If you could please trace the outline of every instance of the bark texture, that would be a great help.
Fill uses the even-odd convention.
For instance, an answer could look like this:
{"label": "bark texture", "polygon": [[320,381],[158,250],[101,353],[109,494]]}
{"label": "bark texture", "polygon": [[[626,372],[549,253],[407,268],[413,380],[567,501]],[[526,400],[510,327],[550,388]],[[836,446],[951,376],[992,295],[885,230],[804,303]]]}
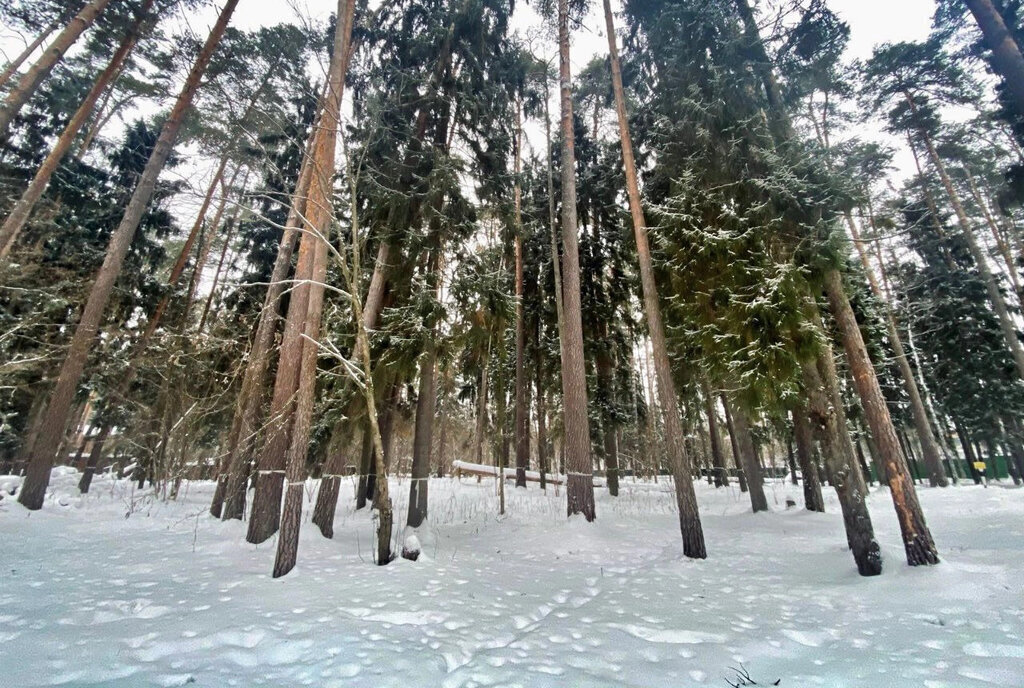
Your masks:
{"label": "bark texture", "polygon": [[154,0],[146,0],[139,11],[138,16],[112,57],[106,68],[101,73],[61,134],[51,151],[40,166],[30,184],[13,207],[0,229],[0,260],[7,257],[37,202],[42,196],[59,164],[70,150],[76,137],[91,116],[100,98],[120,72],[124,63],[137,42]]}
{"label": "bark texture", "polygon": [[831,270],[826,274],[825,286],[832,312],[835,319],[868,424],[888,474],[890,489],[900,525],[908,562],[911,566],[935,564],[939,562],[937,551],[918,500],[911,476],[899,446],[894,427],[852,309],[844,291],[839,271]]}
{"label": "bark texture", "polygon": [[562,280],[564,323],[562,353],[562,376],[564,419],[567,509],[568,515],[582,514],[589,522],[596,517],[594,498],[583,337],[578,239],[574,136],[572,104],[568,0],[558,0],[558,28],[562,148],[561,166],[562,186],[562,232],[563,254]]}
{"label": "bark texture", "polygon": [[109,4],[111,0],[92,0],[72,19],[45,50],[38,60],[25,73],[7,96],[0,108],[0,140],[7,140],[10,127],[16,116],[67,51],[96,20]]}
{"label": "bark texture", "polygon": [[168,117],[121,221],[111,238],[104,262],[92,287],[48,403],[43,435],[34,447],[29,463],[26,480],[18,500],[28,509],[41,508],[57,446],[62,437],[71,403],[108,302],[135,233],[153,195],[158,177],[171,153],[179,131],[212,56],[239,0],[228,0],[198,56]]}

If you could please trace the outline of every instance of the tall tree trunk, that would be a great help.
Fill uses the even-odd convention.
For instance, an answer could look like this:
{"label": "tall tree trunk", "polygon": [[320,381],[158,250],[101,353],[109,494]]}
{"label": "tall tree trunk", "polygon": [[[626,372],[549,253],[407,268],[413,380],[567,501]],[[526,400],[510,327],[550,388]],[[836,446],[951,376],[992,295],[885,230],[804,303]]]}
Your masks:
{"label": "tall tree trunk", "polygon": [[992,0],[964,0],[974,17],[983,35],[986,45],[992,52],[990,62],[994,70],[1002,77],[1008,99],[1012,102],[1017,113],[1024,114],[1024,58],[1020,47],[1014,40]]}
{"label": "tall tree trunk", "polygon": [[97,102],[119,72],[138,40],[155,0],[145,0],[136,18],[106,67],[96,80],[83,101],[65,128],[51,151],[40,166],[30,184],[13,207],[0,229],[0,260],[7,257],[37,202],[42,196],[59,164],[71,148],[76,137],[93,112]]}
{"label": "tall tree trunk", "polygon": [[[928,152],[929,157],[936,169],[960,224],[963,236],[974,259],[978,271],[986,286],[991,304],[998,318],[1005,342],[1013,357],[1019,377],[1024,381],[1024,350],[995,277],[990,270],[985,253],[977,241],[965,209],[928,132],[922,128],[919,132]],[[909,92],[904,92],[905,99],[908,103],[910,110],[916,115],[919,109]]]}
{"label": "tall tree trunk", "polygon": [[708,419],[709,435],[711,449],[715,487],[728,487],[730,483],[729,477],[721,444],[721,437],[718,425],[718,420],[715,407],[716,401],[706,381],[702,380],[702,390],[705,402],[705,413]]}
{"label": "tall tree trunk", "polygon": [[[754,442],[749,420],[746,411],[738,404],[731,404],[731,410],[732,424],[736,437],[739,453],[737,459],[741,463],[743,472],[746,476],[748,491],[754,513],[768,510],[767,500],[764,493],[762,473],[756,457]],[[726,404],[724,396],[722,402]]]}
{"label": "tall tree trunk", "polygon": [[522,145],[521,102],[517,100],[515,112],[514,194],[515,242],[514,248],[515,258],[515,293],[516,297],[515,318],[515,338],[516,348],[514,404],[514,424],[516,476],[516,487],[526,488],[526,474],[529,464],[530,451],[529,408],[529,392],[530,384],[526,369],[526,330],[524,297],[523,230],[521,199],[521,167]]}
{"label": "tall tree trunk", "polygon": [[728,402],[724,394],[720,394],[720,398],[723,408],[733,456],[733,462],[737,471],[737,477],[740,487],[741,494],[749,492],[746,473],[744,469],[744,463],[735,426]]}
{"label": "tall tree trunk", "polygon": [[278,366],[266,428],[264,445],[257,461],[258,480],[253,498],[252,511],[247,532],[247,540],[254,544],[262,543],[278,530],[287,451],[289,446],[294,414],[295,393],[298,388],[302,357],[304,325],[309,305],[309,283],[312,278],[315,253],[311,245],[304,252],[300,245],[294,278],[296,285],[291,294],[280,349]]}
{"label": "tall tree trunk", "polygon": [[0,89],[5,88],[20,67],[53,33],[60,25],[63,17],[58,17],[48,25],[31,41],[27,44],[25,49],[11,61],[7,65],[0,75]]}
{"label": "tall tree trunk", "polygon": [[949,485],[941,461],[941,452],[935,438],[925,405],[903,345],[891,306],[884,296],[869,261],[861,240],[859,232],[851,214],[847,211],[846,220],[873,293],[883,306],[888,337],[894,353],[899,372],[910,401],[915,430],[921,442],[924,461],[928,468],[931,485],[945,487]]}
{"label": "tall tree trunk", "polygon": [[567,507],[568,515],[582,514],[588,522],[596,517],[594,499],[583,336],[578,238],[576,181],[569,29],[569,0],[558,0],[558,27],[562,149],[561,165],[562,185],[562,232],[563,254],[562,279],[564,316],[562,373]]}
{"label": "tall tree trunk", "polygon": [[[340,451],[329,457],[317,496],[313,519],[325,537],[333,537],[333,523],[340,491],[341,472],[344,467],[344,456]],[[381,242],[378,252],[363,312],[364,327],[368,330],[375,329],[383,308],[391,247],[385,242]],[[360,455],[356,494],[357,510],[365,507],[372,461],[372,442],[367,430],[363,429],[363,449]]]}
{"label": "tall tree trunk", "polygon": [[1013,257],[1011,249],[994,217],[987,201],[983,196],[969,167],[963,167],[973,199],[980,210],[989,228],[998,249],[1003,259],[1011,285],[1018,299],[1018,303],[1024,303],[1024,292],[1020,282],[1016,263]]}
{"label": "tall tree trunk", "polygon": [[548,450],[546,401],[542,383],[543,377],[543,360],[538,343],[538,355],[536,381],[537,435],[537,446],[538,468],[540,475],[540,488],[546,491],[547,483],[546,475],[549,463]]}
{"label": "tall tree trunk", "polygon": [[629,127],[610,0],[603,1],[611,64],[612,80],[621,143],[627,190],[639,261],[645,315],[652,344],[659,399],[665,431],[667,448],[674,476],[675,488],[685,555],[692,558],[706,558],[706,548],[692,478],[692,468],[684,443],[685,438],[663,325],[645,219],[642,207]]}
{"label": "tall tree trunk", "polygon": [[62,58],[67,51],[94,22],[111,0],[92,0],[68,23],[35,63],[21,78],[7,96],[0,108],[0,140],[7,140],[10,127],[15,118],[53,68]]}
{"label": "tall tree trunk", "polygon": [[[407,526],[414,529],[420,527],[428,517],[428,492],[433,441],[433,431],[436,413],[437,381],[437,359],[436,338],[438,334],[436,324],[432,324],[433,332],[421,357],[414,434]],[[441,265],[440,254],[443,249],[439,246],[431,251],[428,269],[436,281],[434,285],[436,298],[441,300]],[[403,547],[402,556],[415,560],[421,552],[415,547]],[[436,224],[432,229],[436,231],[440,229]],[[435,234],[439,242],[441,236]]]}
{"label": "tall tree trunk", "polygon": [[78,487],[82,494],[88,493],[97,467],[102,456],[104,446],[111,433],[113,428],[112,424],[108,422],[103,425],[98,434],[94,437],[87,463],[79,482]]}
{"label": "tall tree trunk", "polygon": [[806,403],[792,413],[797,457],[802,477],[805,507],[808,511],[825,512],[823,497],[814,454],[814,446],[808,417],[808,409]]}
{"label": "tall tree trunk", "polygon": [[[306,457],[315,393],[319,333],[324,294],[330,227],[333,215],[333,183],[335,172],[335,149],[351,28],[352,0],[339,0],[333,56],[326,92],[323,99],[311,160],[312,172],[303,218],[303,229],[298,251],[295,286],[292,291],[280,349],[280,357],[271,410],[271,429],[258,465],[260,471],[247,538],[252,543],[262,542],[276,531],[280,520],[282,526],[273,575],[279,577],[289,572],[296,561]],[[283,515],[279,514],[284,477],[288,479]]]}
{"label": "tall tree trunk", "polygon": [[894,427],[853,311],[844,290],[839,272],[833,269],[825,274],[825,288],[868,424],[888,474],[891,493],[900,524],[908,562],[911,566],[935,564],[939,561],[936,549],[919,503],[907,465],[900,451]]}
{"label": "tall tree trunk", "polygon": [[[824,460],[831,476],[831,483],[836,492],[842,511],[847,539],[860,575],[871,576],[881,574],[882,560],[865,499],[866,495],[851,477],[856,469],[854,452],[845,423],[845,416],[842,409],[834,406],[819,371],[829,372],[827,366],[822,366],[811,360],[801,361],[801,366],[810,424],[817,434],[822,444]],[[826,344],[818,358],[832,357],[831,347]]]}
{"label": "tall tree trunk", "polygon": [[49,479],[50,470],[72,399],[82,375],[89,351],[95,338],[105,309],[136,231],[153,195],[158,177],[170,154],[180,128],[205,71],[239,0],[228,0],[191,70],[182,91],[168,117],[121,221],[112,236],[105,260],[94,283],[71,342],[47,408],[43,441],[37,443],[30,459],[28,473],[19,500],[28,509],[37,509],[41,507]]}

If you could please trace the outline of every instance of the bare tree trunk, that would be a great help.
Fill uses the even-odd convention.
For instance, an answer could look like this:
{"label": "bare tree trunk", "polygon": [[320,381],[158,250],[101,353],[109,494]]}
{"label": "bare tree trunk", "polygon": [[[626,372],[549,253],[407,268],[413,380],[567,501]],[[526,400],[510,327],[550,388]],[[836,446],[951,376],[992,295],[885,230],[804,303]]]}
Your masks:
{"label": "bare tree trunk", "polygon": [[520,183],[522,147],[521,102],[517,100],[515,115],[516,128],[515,139],[514,171],[515,175],[514,186],[515,246],[515,290],[516,296],[515,321],[515,336],[516,348],[514,404],[514,428],[516,464],[516,487],[526,488],[526,474],[529,464],[530,451],[529,408],[529,382],[526,370],[526,330],[524,300],[524,273],[522,240],[523,226],[521,202],[522,195]]}
{"label": "bare tree trunk", "polygon": [[913,566],[935,564],[939,561],[936,549],[922,511],[905,461],[901,453],[893,424],[860,332],[855,316],[844,291],[840,275],[834,268],[825,274],[825,288],[868,423],[889,477],[889,484],[900,525],[909,564]]}
{"label": "bare tree trunk", "polygon": [[747,493],[749,490],[746,473],[744,469],[745,462],[742,457],[742,452],[740,447],[736,429],[730,409],[729,404],[724,394],[719,394],[724,411],[733,457],[733,462],[737,470],[737,476],[741,493]]}
{"label": "bare tree trunk", "polygon": [[[437,360],[436,337],[438,333],[435,325],[434,331],[422,355],[420,363],[420,375],[415,422],[407,526],[414,529],[421,527],[428,515],[428,495],[433,437],[433,428],[436,414],[437,376],[436,366]],[[429,260],[429,269],[436,280],[436,297],[440,299],[441,265],[440,254],[443,249],[439,246],[433,250]],[[403,546],[402,556],[414,560],[418,558],[420,551],[414,547],[408,549]]]}
{"label": "bare tree trunk", "polygon": [[705,403],[705,414],[708,419],[709,437],[710,441],[714,476],[714,483],[716,488],[729,486],[730,482],[721,445],[721,438],[718,425],[718,420],[715,408],[715,399],[706,381],[702,380],[701,384]]}
{"label": "bare tree trunk", "polygon": [[[325,537],[333,537],[333,524],[339,494],[343,456],[340,452],[329,457],[315,506],[313,520],[318,526]],[[381,242],[378,252],[363,312],[364,327],[368,330],[374,330],[383,308],[391,247],[385,242]],[[364,430],[363,448],[360,457],[356,495],[357,509],[365,507],[372,460],[372,443],[368,432]]]}
{"label": "bare tree trunk", "polygon": [[[1024,379],[1024,350],[997,282],[988,265],[986,256],[975,236],[969,219],[953,184],[928,132],[922,129],[918,131],[924,141],[929,157],[934,165],[960,224],[963,236],[974,259],[978,271],[986,286],[991,304],[998,318],[1005,342],[1013,357],[1019,377]],[[916,114],[919,109],[908,91],[904,95],[912,112]]]}
{"label": "bare tree trunk", "polygon": [[753,512],[768,511],[768,506],[766,497],[764,493],[762,473],[756,457],[756,450],[747,413],[740,404],[732,404],[731,415],[739,450],[738,459],[741,463],[747,480],[747,485]]}
{"label": "bare tree trunk", "polygon": [[201,333],[204,329],[211,311],[212,304],[217,293],[227,253],[233,239],[235,230],[239,223],[243,207],[245,189],[248,183],[249,173],[247,172],[241,184],[242,196],[237,202],[235,210],[225,225],[222,249],[219,258],[210,292],[206,300],[196,332]]}
{"label": "bare tree trunk", "polygon": [[984,37],[986,45],[992,52],[990,62],[994,70],[1002,76],[1008,98],[1013,104],[1018,113],[1024,113],[1024,57],[1019,46],[1014,40],[1000,14],[991,0],[963,0],[973,15]]}
{"label": "bare tree trunk", "polygon": [[373,443],[367,424],[362,433],[362,445],[360,454],[359,475],[356,492],[356,510],[365,508],[368,496],[369,488],[369,478],[372,471],[373,455]]}
{"label": "bare tree trunk", "polygon": [[851,214],[847,211],[846,220],[873,293],[883,306],[888,337],[894,353],[899,372],[910,401],[915,430],[921,442],[925,462],[928,468],[931,485],[945,487],[949,485],[941,461],[941,452],[933,432],[923,400],[903,345],[891,306],[884,296],[869,262],[857,228]]}
{"label": "bare tree trunk", "polygon": [[10,62],[7,65],[2,73],[0,73],[0,89],[5,88],[20,67],[53,33],[60,25],[63,18],[58,17],[43,29],[35,38],[27,44],[25,49]]}
{"label": "bare tree trunk", "polygon": [[30,184],[13,207],[0,229],[0,260],[7,257],[37,202],[42,196],[59,164],[71,148],[76,137],[92,113],[100,97],[120,71],[126,59],[136,44],[155,0],[146,0],[133,23],[105,69],[99,76],[58,139],[52,150],[40,166]]}
{"label": "bare tree trunk", "polygon": [[628,121],[612,12],[609,0],[603,0],[611,63],[612,80],[622,149],[627,191],[638,252],[645,314],[652,343],[659,398],[666,437],[666,443],[674,475],[676,496],[685,556],[693,558],[706,558],[706,551],[701,523],[692,480],[692,466],[684,444],[685,440],[662,320],[646,227],[646,222],[642,207]]}
{"label": "bare tree trunk", "polygon": [[49,473],[71,402],[79,382],[108,301],[136,231],[153,195],[158,177],[170,154],[180,128],[204,73],[239,0],[228,0],[199,55],[172,110],[167,119],[122,220],[112,236],[106,257],[92,288],[51,396],[44,425],[44,441],[37,443],[29,463],[28,475],[18,500],[29,509],[41,508],[49,478]]}
{"label": "bare tree trunk", "polygon": [[[281,519],[281,529],[273,572],[275,578],[285,575],[296,565],[307,457],[316,393],[316,383],[320,333],[330,244],[331,225],[334,220],[333,198],[336,169],[335,155],[345,77],[348,65],[355,0],[339,0],[331,65],[328,77],[328,89],[323,101],[318,135],[313,157],[314,172],[306,207],[304,232],[300,244],[298,261],[302,261],[304,252],[312,250],[311,283],[305,286],[304,311],[297,314],[303,320],[303,332],[295,334],[300,340],[301,358],[295,397],[293,425],[286,458],[286,468],[288,483]],[[292,292],[294,297],[289,307],[288,321],[291,317],[296,292]]]}
{"label": "bare tree trunk", "polygon": [[78,487],[82,494],[88,493],[97,467],[102,456],[104,445],[111,433],[112,429],[112,424],[106,423],[101,428],[99,432],[93,440],[93,442],[88,460],[82,476],[79,482]]}
{"label": "bare tree trunk", "polygon": [[824,512],[825,510],[817,466],[814,456],[813,441],[811,434],[811,429],[808,419],[808,410],[805,404],[792,413],[796,451],[802,477],[805,508],[809,511]]}
{"label": "bare tree trunk", "polygon": [[542,384],[543,374],[543,359],[538,346],[538,354],[536,384],[537,412],[537,445],[538,467],[540,475],[540,488],[546,491],[547,483],[546,474],[549,466],[547,430],[547,415],[545,395]]}
{"label": "bare tree trunk", "polygon": [[[851,476],[856,469],[853,449],[845,424],[845,417],[841,408],[834,407],[818,370],[828,371],[827,367],[818,365],[813,361],[802,361],[801,365],[810,423],[821,441],[824,459],[841,507],[848,544],[851,549],[860,575],[873,576],[881,573],[882,563],[879,547],[873,532],[873,527],[865,499],[866,495]],[[832,356],[831,347],[826,344],[824,349],[819,355],[819,359]]]}
{"label": "bare tree trunk", "polygon": [[574,131],[573,124],[568,0],[558,0],[558,20],[562,149],[561,165],[562,183],[563,300],[564,314],[562,378],[567,482],[566,487],[568,515],[582,514],[588,522],[596,517],[594,501],[586,380],[582,323],[575,168]]}
{"label": "bare tree trunk", "polygon": [[21,78],[7,96],[0,108],[0,140],[7,140],[10,127],[15,118],[53,68],[62,58],[67,51],[94,22],[111,0],[92,0],[71,20],[46,49],[43,54]]}
{"label": "bare tree trunk", "polygon": [[488,341],[487,351],[481,363],[480,383],[478,388],[477,401],[477,419],[475,435],[476,459],[477,464],[483,464],[485,440],[485,435],[489,426],[487,409],[488,387],[488,376],[487,369],[489,361],[490,345]]}
{"label": "bare tree trunk", "polygon": [[994,218],[988,204],[978,188],[975,178],[966,164],[963,168],[968,182],[972,197],[983,215],[1005,264],[1008,276],[1019,303],[1024,303],[1024,292],[1021,285],[1015,260],[1012,255],[1011,249]]}

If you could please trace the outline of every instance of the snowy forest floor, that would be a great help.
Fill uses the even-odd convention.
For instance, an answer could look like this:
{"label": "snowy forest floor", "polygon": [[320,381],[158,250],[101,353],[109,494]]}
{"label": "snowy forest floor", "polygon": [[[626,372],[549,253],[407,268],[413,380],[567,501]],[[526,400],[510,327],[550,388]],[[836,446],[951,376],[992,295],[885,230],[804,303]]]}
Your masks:
{"label": "snowy forest floor", "polygon": [[[45,509],[30,514],[5,493],[18,484],[15,478],[0,478],[0,680],[3,686],[399,686],[726,686],[742,663],[758,685],[806,686],[1020,686],[1024,650],[1024,491],[1001,485],[918,490],[944,562],[935,568],[907,568],[889,495],[883,490],[871,494],[871,509],[886,564],[882,577],[861,579],[846,548],[836,499],[829,489],[826,515],[784,508],[787,494],[802,503],[796,488],[780,482],[767,487],[773,513],[751,515],[746,494],[697,485],[710,558],[701,562],[683,559],[670,485],[626,483],[618,500],[599,490],[596,523],[564,519],[565,494],[508,488],[508,515],[499,519],[493,481],[434,479],[430,485],[431,526],[422,534],[424,557],[379,568],[371,562],[372,515],[353,511],[351,482],[343,486],[333,540],[325,540],[305,518],[296,570],[279,580],[270,577],[277,539],[258,547],[245,543],[243,524],[213,520],[207,513],[212,483],[188,483],[177,502],[163,502],[123,481],[98,476],[91,495],[78,497],[72,470],[56,469]],[[396,522],[404,522],[408,483],[395,478]]]}

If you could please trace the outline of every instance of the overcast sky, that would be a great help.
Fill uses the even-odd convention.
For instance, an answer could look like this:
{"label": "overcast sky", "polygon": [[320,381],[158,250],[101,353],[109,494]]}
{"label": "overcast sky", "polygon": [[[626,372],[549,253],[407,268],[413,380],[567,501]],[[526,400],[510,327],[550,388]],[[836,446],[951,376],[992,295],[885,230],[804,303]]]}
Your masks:
{"label": "overcast sky", "polygon": [[[857,58],[868,57],[874,45],[884,42],[921,39],[927,35],[934,7],[934,0],[829,0],[828,5],[848,22],[851,28],[850,56]],[[338,6],[335,0],[241,0],[233,24],[244,29],[286,20],[290,10],[282,9],[282,5],[294,5],[309,16],[326,17]],[[596,52],[606,50],[600,2],[593,1],[591,14],[584,23],[585,29],[576,32],[574,39],[578,54],[573,61],[584,65]],[[536,30],[536,16],[524,0],[516,3],[517,25],[523,31]],[[613,0],[613,8],[621,5],[617,0]]]}

